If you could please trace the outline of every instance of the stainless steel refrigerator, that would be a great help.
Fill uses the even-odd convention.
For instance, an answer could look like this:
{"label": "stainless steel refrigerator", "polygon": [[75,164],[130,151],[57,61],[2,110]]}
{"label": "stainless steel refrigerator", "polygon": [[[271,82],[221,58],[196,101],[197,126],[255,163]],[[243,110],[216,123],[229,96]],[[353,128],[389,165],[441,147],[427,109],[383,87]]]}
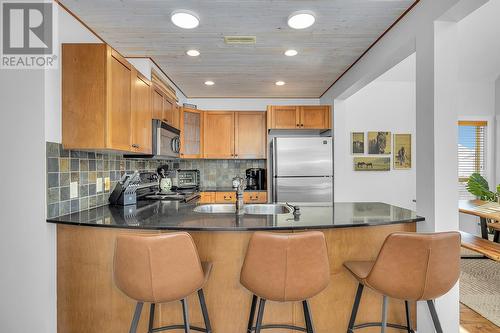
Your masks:
{"label": "stainless steel refrigerator", "polygon": [[273,202],[333,202],[333,150],[331,137],[280,137],[272,139],[270,151],[271,153],[272,196]]}

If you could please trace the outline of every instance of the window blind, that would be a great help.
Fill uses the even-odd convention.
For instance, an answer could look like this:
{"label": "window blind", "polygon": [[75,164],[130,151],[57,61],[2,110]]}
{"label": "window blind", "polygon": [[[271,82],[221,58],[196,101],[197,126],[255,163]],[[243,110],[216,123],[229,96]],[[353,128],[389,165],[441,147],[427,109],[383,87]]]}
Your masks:
{"label": "window blind", "polygon": [[459,129],[458,148],[458,167],[459,195],[460,199],[475,199],[475,197],[468,192],[466,188],[467,181],[471,174],[476,172],[480,174],[484,177],[486,176],[486,158],[485,154],[486,144],[486,137],[487,121],[459,121],[458,125]]}

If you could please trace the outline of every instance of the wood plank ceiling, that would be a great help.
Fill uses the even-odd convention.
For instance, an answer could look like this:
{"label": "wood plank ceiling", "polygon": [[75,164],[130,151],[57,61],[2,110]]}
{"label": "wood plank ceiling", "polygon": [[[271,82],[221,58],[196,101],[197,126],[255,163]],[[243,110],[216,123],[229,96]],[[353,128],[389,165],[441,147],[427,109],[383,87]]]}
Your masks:
{"label": "wood plank ceiling", "polygon": [[[413,4],[414,0],[317,0],[311,1],[285,0],[118,0],[59,0],[113,47],[126,56],[148,56],[154,59],[188,97],[246,97],[317,98],[401,15]],[[201,24],[193,30],[184,30],[173,25],[170,20],[171,13],[177,9],[187,9],[197,13]],[[292,30],[287,24],[287,18],[292,12],[305,9],[313,11],[317,22],[311,27],[303,30]],[[224,35],[252,35],[257,37],[256,45],[226,45],[223,39]],[[190,49],[198,49],[202,54],[198,57],[189,57],[184,53]],[[287,57],[282,54],[288,49],[295,49],[300,53],[294,57]],[[207,80],[215,81],[215,85],[209,87],[203,84]],[[274,85],[279,79],[287,83],[283,86]]]}

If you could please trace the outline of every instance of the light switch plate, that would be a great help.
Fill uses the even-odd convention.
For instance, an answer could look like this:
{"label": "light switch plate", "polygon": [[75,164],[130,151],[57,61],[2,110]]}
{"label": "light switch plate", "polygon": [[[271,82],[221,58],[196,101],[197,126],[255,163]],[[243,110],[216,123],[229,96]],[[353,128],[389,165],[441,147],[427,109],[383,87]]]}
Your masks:
{"label": "light switch plate", "polygon": [[96,181],[96,192],[99,193],[103,191],[103,183],[102,178],[97,178]]}
{"label": "light switch plate", "polygon": [[107,177],[105,178],[104,179],[104,187],[106,192],[110,191],[110,179],[111,178]]}
{"label": "light switch plate", "polygon": [[70,199],[73,199],[78,197],[78,182],[71,182],[70,185]]}

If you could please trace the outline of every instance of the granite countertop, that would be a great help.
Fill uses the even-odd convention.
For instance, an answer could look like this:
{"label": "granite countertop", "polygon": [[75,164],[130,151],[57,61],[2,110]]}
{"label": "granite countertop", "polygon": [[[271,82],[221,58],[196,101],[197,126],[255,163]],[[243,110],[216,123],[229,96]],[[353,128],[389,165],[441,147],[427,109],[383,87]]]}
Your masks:
{"label": "granite countertop", "polygon": [[299,204],[301,215],[295,218],[292,213],[275,215],[248,215],[238,216],[234,214],[217,214],[199,213],[192,211],[198,204],[194,203],[190,204],[171,201],[140,201],[137,206],[105,206],[46,220],[47,222],[60,224],[137,229],[167,230],[206,231],[239,231],[272,230],[315,229],[373,226],[424,221],[423,217],[417,216],[415,212],[402,208],[383,203],[336,203],[332,205],[308,204]]}
{"label": "granite countertop", "polygon": [[[200,192],[234,192],[235,190],[231,187],[215,187],[205,186],[207,187],[202,186],[201,188],[200,186]],[[267,190],[266,189],[262,190],[255,190],[245,189],[245,192],[267,192]]]}

